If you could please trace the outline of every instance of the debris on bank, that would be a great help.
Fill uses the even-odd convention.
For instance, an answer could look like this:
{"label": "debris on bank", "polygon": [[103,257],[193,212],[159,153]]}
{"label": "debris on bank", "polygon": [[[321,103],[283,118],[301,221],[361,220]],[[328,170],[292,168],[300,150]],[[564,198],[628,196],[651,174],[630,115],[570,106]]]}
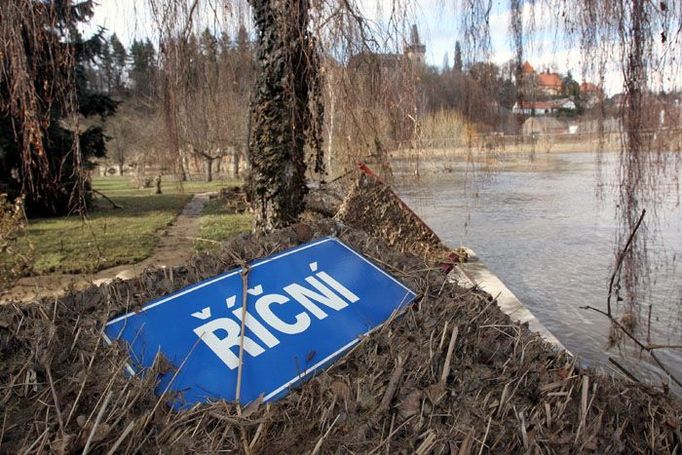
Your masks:
{"label": "debris on bank", "polygon": [[221,189],[217,196],[220,200],[228,214],[240,214],[248,211],[248,205],[246,192],[243,186],[238,185],[234,185]]}
{"label": "debris on bank", "polygon": [[[525,326],[514,323],[500,311],[492,297],[475,288],[466,290],[450,283],[442,270],[425,260],[424,252],[445,247],[429,243],[428,235],[402,221],[391,230],[380,221],[393,209],[386,202],[386,212],[375,218],[382,228],[372,226],[369,215],[350,215],[348,199],[337,220],[325,219],[264,234],[243,235],[225,243],[220,251],[198,255],[184,267],[148,271],[136,279],[87,289],[55,300],[0,306],[0,451],[10,453],[192,453],[238,452],[247,453],[381,453],[458,454],[519,453],[678,453],[682,445],[682,404],[674,397],[642,385],[580,368],[573,357],[550,346]],[[279,401],[267,405],[257,400],[243,409],[224,401],[198,405],[187,411],[175,412],[167,404],[173,397],[157,397],[153,392],[159,374],[173,367],[161,359],[145,374],[129,378],[124,373],[128,353],[121,346],[105,347],[101,335],[104,324],[114,316],[136,310],[149,301],[258,258],[328,235],[334,235],[417,292],[418,298],[402,315],[364,338],[345,357]],[[418,247],[424,237],[428,246]]]}
{"label": "debris on bank", "polygon": [[448,250],[432,230],[398,198],[389,186],[385,184],[369,171],[362,173],[350,189],[339,209],[336,218],[346,224],[362,230],[373,236],[383,239],[390,245],[400,251],[410,251],[425,258],[446,258]]}

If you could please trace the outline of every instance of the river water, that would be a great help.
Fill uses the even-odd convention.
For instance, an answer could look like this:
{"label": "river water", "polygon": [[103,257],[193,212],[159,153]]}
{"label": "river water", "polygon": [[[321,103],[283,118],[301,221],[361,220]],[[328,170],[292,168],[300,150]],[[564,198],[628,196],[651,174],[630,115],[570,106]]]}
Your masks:
{"label": "river water", "polygon": [[[539,154],[532,159],[526,156],[508,157],[504,161],[486,162],[486,169],[453,159],[449,162],[421,163],[421,177],[413,177],[414,163],[396,162],[398,193],[435,231],[449,246],[469,246],[555,336],[584,364],[605,370],[610,355],[645,379],[659,383],[665,378],[646,356],[628,348],[606,350],[609,323],[604,316],[579,308],[588,304],[605,310],[608,282],[614,261],[616,222],[614,185],[607,183],[615,177],[617,155],[604,154],[604,165],[598,167],[595,153]],[[673,182],[667,182],[673,187],[659,207],[659,235],[650,247],[656,259],[652,296],[643,304],[642,337],[646,340],[647,305],[651,304],[651,343],[682,344],[682,268],[675,265],[682,252],[682,209]],[[682,350],[666,350],[658,352],[678,378],[682,378]],[[602,181],[603,197],[598,196],[597,181]],[[597,180],[598,168],[604,177]]]}

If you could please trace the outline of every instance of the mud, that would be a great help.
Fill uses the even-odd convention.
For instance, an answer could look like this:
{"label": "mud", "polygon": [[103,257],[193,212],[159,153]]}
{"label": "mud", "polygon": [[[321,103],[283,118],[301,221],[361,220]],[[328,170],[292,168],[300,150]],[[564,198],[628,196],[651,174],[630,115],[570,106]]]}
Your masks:
{"label": "mud", "polygon": [[436,261],[446,258],[448,251],[434,232],[395,195],[391,188],[374,176],[361,173],[357,173],[355,182],[350,188],[334,217],[342,222],[364,231],[384,241],[399,251],[412,253]]}

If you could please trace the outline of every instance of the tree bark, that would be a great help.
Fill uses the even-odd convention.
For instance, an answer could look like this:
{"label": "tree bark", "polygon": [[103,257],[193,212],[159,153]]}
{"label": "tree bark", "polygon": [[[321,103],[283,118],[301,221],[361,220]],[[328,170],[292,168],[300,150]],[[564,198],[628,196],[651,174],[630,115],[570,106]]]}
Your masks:
{"label": "tree bark", "polygon": [[178,160],[180,176],[180,181],[183,182],[187,181],[188,177],[187,176],[187,172],[186,168],[187,168],[186,158],[183,152],[181,150],[179,153],[179,160]]}
{"label": "tree bark", "polygon": [[206,157],[207,163],[207,182],[211,182],[213,179],[213,174],[212,170],[213,166],[213,162],[215,158],[211,157]]}
{"label": "tree bark", "polygon": [[249,141],[249,156],[251,168],[249,187],[250,198],[255,214],[255,229],[266,231],[283,227],[296,222],[304,207],[304,197],[307,192],[305,173],[306,169],[304,147],[311,120],[308,110],[311,74],[315,71],[312,40],[307,30],[309,4],[308,0],[250,0],[254,14],[254,20],[259,33],[257,61],[259,71],[257,76],[254,100],[251,106],[251,117],[252,125]]}
{"label": "tree bark", "polygon": [[240,164],[241,152],[239,149],[239,147],[235,147],[233,153],[233,177],[238,178],[240,173]]}

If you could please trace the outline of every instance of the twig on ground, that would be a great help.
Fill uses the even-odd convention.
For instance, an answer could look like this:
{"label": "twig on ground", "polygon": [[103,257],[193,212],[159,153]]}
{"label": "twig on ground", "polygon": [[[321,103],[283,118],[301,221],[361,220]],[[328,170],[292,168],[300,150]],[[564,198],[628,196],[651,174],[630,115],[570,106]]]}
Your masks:
{"label": "twig on ground", "polygon": [[338,420],[340,416],[340,414],[339,414],[332,423],[326,431],[320,438],[316,444],[312,452],[311,451],[311,455],[315,455],[320,451],[322,444],[331,431],[334,426]]}
{"label": "twig on ground", "polygon": [[440,381],[441,386],[445,386],[450,370],[451,359],[459,332],[458,326],[454,326],[452,332],[451,337],[448,348]]}
{"label": "twig on ground", "polygon": [[93,425],[83,450],[83,455],[86,455],[88,452],[93,438],[96,433],[97,429],[110,400],[113,393],[110,389],[103,403],[100,408]]}
{"label": "twig on ground", "polygon": [[384,412],[390,408],[390,405],[397,388],[399,382],[403,374],[405,361],[398,359],[397,364],[391,376],[385,392],[382,399],[379,409],[380,412]]}
{"label": "twig on ground", "polygon": [[480,449],[478,453],[478,455],[481,455],[483,452],[487,438],[489,432],[492,419],[492,416],[490,416],[489,419],[484,436],[483,440],[482,440]]}
{"label": "twig on ground", "polygon": [[137,423],[135,419],[130,422],[110,449],[107,453],[107,455],[114,455],[120,445]]}
{"label": "twig on ground", "polygon": [[113,205],[111,206],[115,209],[123,209],[124,207],[120,205],[113,200],[112,199],[101,192],[95,189],[92,189],[93,193],[95,193],[99,195],[105,199]]}
{"label": "twig on ground", "polygon": [[52,377],[51,371],[49,366],[47,362],[45,362],[45,368],[47,377],[49,382],[52,395],[57,415],[58,421],[62,434],[64,434],[65,428],[63,419],[56,391]]}

